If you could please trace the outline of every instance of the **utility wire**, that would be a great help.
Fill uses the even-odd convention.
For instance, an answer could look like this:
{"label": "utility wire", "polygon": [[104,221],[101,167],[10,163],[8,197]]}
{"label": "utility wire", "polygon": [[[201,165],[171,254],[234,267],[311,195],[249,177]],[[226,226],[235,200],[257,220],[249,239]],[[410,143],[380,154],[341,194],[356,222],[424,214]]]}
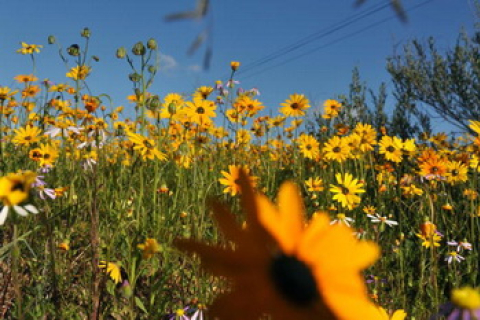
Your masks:
{"label": "utility wire", "polygon": [[[378,21],[356,31],[320,46],[318,46],[312,49],[302,53],[269,67],[260,70],[252,74],[242,77],[242,79],[247,79],[270,70],[279,67],[315,52],[352,37],[365,31],[373,28],[379,25],[396,18],[396,15],[392,15],[388,17]],[[416,5],[406,9],[405,12],[413,11],[435,0],[427,0]]]}
{"label": "utility wire", "polygon": [[293,43],[267,55],[251,63],[244,65],[236,74],[240,74],[267,63],[271,61],[303,47],[314,41],[318,40],[341,30],[355,23],[360,20],[364,19],[388,7],[389,3],[378,4],[371,7],[362,12],[352,15],[341,21],[307,36]]}

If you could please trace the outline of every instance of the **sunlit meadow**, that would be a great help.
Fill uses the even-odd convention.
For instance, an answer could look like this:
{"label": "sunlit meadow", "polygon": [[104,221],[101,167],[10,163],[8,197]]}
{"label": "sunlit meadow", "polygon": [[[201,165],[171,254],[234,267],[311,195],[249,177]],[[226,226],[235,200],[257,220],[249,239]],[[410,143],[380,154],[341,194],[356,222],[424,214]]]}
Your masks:
{"label": "sunlit meadow", "polygon": [[[272,115],[266,116],[259,88],[241,89],[234,76],[242,63],[234,61],[224,69],[232,73],[229,82],[208,83],[189,94],[171,93],[161,97],[149,89],[159,68],[158,43],[152,39],[111,53],[131,68],[130,74],[118,75],[130,78],[133,91],[125,93],[130,105],[116,106],[102,89],[87,86],[96,58],[87,51],[91,30],[83,29],[81,44],[62,49],[56,37],[48,37],[48,46],[59,46],[59,62],[66,66],[64,79],[50,79],[48,74],[37,74],[36,61],[43,58],[44,46],[25,43],[15,50],[31,63],[31,73],[1,80],[13,86],[0,86],[0,198],[3,207],[0,212],[0,319],[214,319],[249,319],[268,314],[275,319],[291,318],[334,319],[427,319],[440,312],[474,320],[480,306],[480,294],[475,290],[479,277],[478,235],[480,214],[478,177],[480,170],[480,122],[470,121],[473,134],[454,138],[442,133],[406,139],[391,135],[382,123],[359,123],[346,116],[350,106],[339,98],[325,101],[318,114],[306,116],[312,105],[303,93],[285,92]],[[296,293],[290,291],[297,274],[303,277]]]}

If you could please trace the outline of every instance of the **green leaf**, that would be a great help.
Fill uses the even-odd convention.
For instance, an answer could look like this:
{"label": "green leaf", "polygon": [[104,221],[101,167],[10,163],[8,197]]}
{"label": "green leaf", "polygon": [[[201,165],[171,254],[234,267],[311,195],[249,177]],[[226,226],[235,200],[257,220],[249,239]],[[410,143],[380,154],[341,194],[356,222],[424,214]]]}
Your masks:
{"label": "green leaf", "polygon": [[139,297],[135,297],[135,302],[137,307],[141,309],[143,312],[148,313],[148,312],[145,307],[143,303],[140,299]]}

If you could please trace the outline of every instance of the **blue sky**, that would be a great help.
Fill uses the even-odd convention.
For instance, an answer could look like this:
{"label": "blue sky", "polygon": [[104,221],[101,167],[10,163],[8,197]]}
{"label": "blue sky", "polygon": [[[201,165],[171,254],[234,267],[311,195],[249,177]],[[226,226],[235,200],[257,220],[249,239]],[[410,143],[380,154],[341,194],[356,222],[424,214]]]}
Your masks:
{"label": "blue sky", "polygon": [[[100,62],[93,64],[93,73],[87,81],[94,94],[108,93],[114,100],[114,106],[129,105],[125,97],[130,94],[132,86],[127,77],[130,72],[127,63],[114,57],[117,47],[124,46],[129,49],[139,40],[147,41],[151,36],[158,41],[162,55],[162,69],[150,91],[162,96],[170,92],[190,93],[199,85],[212,85],[215,80],[223,78],[229,73],[229,61],[236,60],[242,62],[242,68],[307,36],[326,29],[387,0],[369,0],[361,8],[354,8],[352,0],[278,0],[213,0],[209,19],[201,21],[188,20],[168,23],[163,18],[168,14],[193,9],[195,0],[169,1],[137,0],[85,0],[81,1],[63,0],[25,0],[21,1],[7,1],[2,4],[2,16],[0,26],[0,85],[13,85],[13,76],[32,72],[30,58],[15,53],[22,41],[45,46],[37,57],[37,75],[40,79],[48,78],[55,82],[65,82],[66,68],[58,56],[56,46],[47,46],[47,37],[54,34],[64,48],[74,43],[84,44],[79,35],[81,29],[88,26],[92,32],[90,53],[100,57]],[[339,94],[348,92],[352,69],[358,66],[362,77],[374,89],[383,81],[390,82],[385,67],[385,59],[410,39],[425,39],[429,36],[435,37],[439,48],[446,49],[454,45],[462,26],[471,34],[474,29],[475,17],[472,0],[434,0],[421,8],[408,12],[409,22],[405,25],[395,18],[350,37],[346,36],[394,15],[390,7],[369,16],[287,55],[239,75],[241,86],[247,89],[257,87],[261,93],[260,99],[268,108],[267,113],[276,111],[280,103],[293,93],[303,93],[310,97],[314,106]],[[204,47],[191,57],[185,53],[198,32],[207,25],[210,20],[213,27],[211,37],[213,52],[211,68],[207,71],[201,69]],[[282,65],[283,61],[316,48],[320,48],[312,53]],[[423,1],[417,0],[402,0],[406,10]]]}

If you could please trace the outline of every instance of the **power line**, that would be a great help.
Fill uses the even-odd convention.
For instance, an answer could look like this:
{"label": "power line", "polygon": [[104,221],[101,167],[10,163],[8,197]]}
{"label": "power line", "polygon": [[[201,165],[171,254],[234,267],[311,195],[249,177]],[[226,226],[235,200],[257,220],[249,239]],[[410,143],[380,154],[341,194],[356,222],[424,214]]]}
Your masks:
{"label": "power line", "polygon": [[349,26],[358,21],[368,17],[388,7],[390,5],[388,4],[377,4],[369,8],[362,12],[352,15],[341,21],[307,36],[266,56],[259,59],[242,67],[236,74],[240,74],[267,63],[282,56],[299,49],[312,42],[328,36]]}
{"label": "power line", "polygon": [[[315,52],[352,37],[365,31],[375,27],[397,17],[394,14],[388,17],[376,22],[369,25],[363,28],[332,41],[297,55],[284,61],[269,67],[260,70],[254,73],[244,77],[241,79],[247,79],[270,70],[286,64],[303,57],[307,55]],[[435,0],[426,0],[426,1],[406,9],[405,12],[413,11]]]}

